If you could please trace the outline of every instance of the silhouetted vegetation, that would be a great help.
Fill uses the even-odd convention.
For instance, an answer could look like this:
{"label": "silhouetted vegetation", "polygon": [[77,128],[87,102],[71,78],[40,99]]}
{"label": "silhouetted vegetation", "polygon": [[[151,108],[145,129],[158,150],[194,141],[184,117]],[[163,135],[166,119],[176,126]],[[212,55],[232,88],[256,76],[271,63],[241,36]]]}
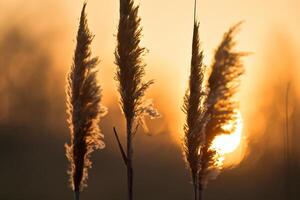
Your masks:
{"label": "silhouetted vegetation", "polygon": [[208,80],[207,109],[204,119],[208,123],[205,127],[205,143],[201,148],[201,168],[199,176],[200,182],[199,190],[202,190],[210,178],[215,176],[216,171],[215,160],[216,152],[210,148],[211,145],[215,137],[220,134],[231,134],[230,130],[226,130],[222,127],[228,123],[228,122],[236,120],[235,112],[238,107],[238,103],[233,98],[237,91],[239,84],[239,78],[244,72],[244,67],[240,60],[241,57],[245,55],[245,53],[237,52],[234,49],[236,43],[234,40],[234,35],[239,27],[240,23],[230,28],[228,32],[224,34],[222,41],[215,53],[214,61],[212,65],[212,71]]}
{"label": "silhouetted vegetation", "polygon": [[[19,15],[14,12],[1,24],[0,39],[0,165],[0,199],[11,200],[25,199],[36,200],[71,199],[72,194],[67,188],[66,182],[69,177],[76,199],[97,199],[124,199],[124,188],[122,164],[118,159],[116,151],[120,150],[127,170],[128,186],[128,199],[136,198],[141,200],[180,199],[192,199],[191,185],[188,181],[188,174],[184,173],[184,164],[180,155],[181,149],[174,142],[174,137],[166,126],[157,128],[156,124],[151,127],[161,133],[150,139],[146,136],[134,137],[139,127],[145,127],[144,118],[147,114],[151,118],[159,117],[158,113],[153,107],[152,101],[145,101],[146,94],[153,81],[144,81],[146,63],[142,59],[147,50],[140,45],[142,36],[141,20],[138,14],[139,6],[135,6],[134,0],[120,0],[120,14],[115,55],[115,60],[117,67],[116,79],[120,96],[121,113],[112,90],[107,100],[112,111],[108,117],[102,120],[100,129],[100,118],[106,111],[100,104],[102,91],[99,85],[97,68],[98,58],[92,57],[91,46],[94,37],[88,27],[84,3],[81,15],[73,62],[68,75],[67,90],[68,128],[65,124],[65,101],[64,90],[65,78],[66,54],[71,53],[63,41],[70,41],[68,16],[55,13],[62,20],[59,24],[63,26],[63,30],[57,30],[51,25],[52,21],[42,16],[44,10],[39,6],[36,11],[24,8],[31,3],[22,4]],[[298,63],[290,56],[294,53],[288,44],[290,34],[285,38],[276,38],[271,42],[266,44],[271,51],[279,51],[271,54],[258,73],[262,73],[264,67],[270,66],[260,83],[259,79],[251,80],[250,85],[258,82],[254,90],[261,91],[253,103],[255,110],[254,122],[249,119],[249,113],[245,112],[246,136],[249,144],[245,158],[234,170],[224,170],[221,177],[207,187],[208,181],[216,177],[222,169],[216,165],[217,152],[210,148],[212,142],[220,133],[231,134],[229,130],[222,128],[230,121],[235,121],[235,113],[239,106],[234,96],[238,89],[240,76],[245,72],[241,59],[245,53],[235,51],[235,35],[240,25],[234,26],[225,34],[221,43],[215,52],[212,65],[207,68],[204,63],[204,55],[200,40],[199,21],[195,18],[193,26],[192,55],[190,68],[189,85],[184,97],[183,111],[186,115],[183,144],[185,159],[191,174],[195,200],[201,199],[205,188],[205,199],[221,199],[225,197],[229,199],[258,200],[266,200],[298,199],[300,182],[299,157],[299,126],[300,112],[297,94],[297,80],[292,80],[296,75]],[[163,83],[158,80],[160,84],[156,100],[166,106],[166,115],[173,115],[180,107],[172,108],[165,99],[159,98],[162,93],[169,99],[169,91],[165,91]],[[119,135],[114,127],[114,134],[110,134],[112,126],[121,127],[123,115],[125,115],[127,148],[125,152],[122,143],[123,135]],[[104,147],[103,136],[101,132],[105,133],[105,143],[109,146],[98,154],[93,155],[93,170],[89,172],[89,187],[86,193],[80,192],[86,187],[88,171],[91,166],[90,158],[92,151]],[[70,130],[70,142],[67,146],[67,155],[70,162],[69,175],[65,172],[66,164],[64,144],[68,136]],[[182,84],[181,78],[173,82],[166,76],[167,83],[180,92]],[[292,81],[292,87],[287,89],[285,84],[286,80],[276,74],[279,67],[283,68],[282,74]],[[178,125],[178,118],[173,116],[162,121],[172,127]],[[46,22],[47,26],[42,28],[36,22]],[[133,169],[133,149],[137,158]],[[266,126],[257,128],[255,133],[250,132],[262,123]],[[172,21],[165,26],[172,27],[176,22]],[[13,23],[15,15],[21,23]],[[119,145],[112,145],[115,138]],[[168,70],[176,67],[165,66]],[[176,35],[170,28],[170,34]],[[282,28],[284,34],[289,32]],[[133,177],[135,185],[133,194]],[[137,176],[133,176],[133,170]]]}
{"label": "silhouetted vegetation", "polygon": [[[204,79],[205,67],[203,63],[203,59],[204,55],[200,48],[199,27],[199,22],[194,18],[193,40],[192,45],[192,55],[190,72],[189,83],[189,88],[184,98],[184,103],[183,110],[186,115],[186,123],[184,126],[184,150],[185,156],[191,172],[194,189],[195,200],[199,200],[199,182],[200,160],[200,148],[205,139],[204,137],[203,130],[201,130],[205,124],[200,124],[200,119],[204,117],[206,106],[206,91],[204,83]],[[195,2],[195,13],[196,11],[196,0]]]}
{"label": "silhouetted vegetation", "polygon": [[[151,117],[157,117],[158,115],[157,111],[153,108],[151,103],[145,102],[143,98],[146,91],[153,82],[153,81],[144,82],[142,79],[145,74],[145,64],[143,63],[142,56],[145,52],[145,48],[140,47],[141,33],[142,30],[141,25],[141,20],[138,15],[139,6],[135,6],[133,0],[120,0],[120,16],[117,37],[117,47],[115,53],[117,67],[116,79],[119,83],[118,91],[119,91],[121,98],[120,102],[122,110],[125,116],[126,120],[127,148],[126,154],[118,138],[117,138],[124,162],[127,168],[128,200],[133,200],[133,168],[132,164],[133,156],[133,148],[132,144],[133,138],[137,130],[138,126],[143,124],[143,119],[144,115],[148,115]],[[117,137],[117,133],[115,129],[114,130]]]}
{"label": "silhouetted vegetation", "polygon": [[97,71],[96,67],[98,63],[98,57],[91,58],[91,54],[90,45],[93,39],[93,37],[88,28],[85,10],[87,4],[85,3],[82,10],[77,38],[77,44],[72,67],[68,76],[67,97],[68,117],[69,115],[68,122],[71,134],[71,141],[70,145],[66,145],[66,154],[70,163],[70,177],[71,185],[75,193],[75,200],[79,199],[80,192],[86,184],[86,180],[88,176],[88,170],[91,166],[90,156],[93,151],[97,149],[104,148],[103,136],[100,132],[99,124],[101,115],[105,114],[105,110],[100,106],[101,98],[101,88],[97,81]]}
{"label": "silhouetted vegetation", "polygon": [[207,89],[204,80],[205,69],[203,62],[203,54],[200,50],[199,39],[199,24],[195,20],[194,25],[193,44],[191,70],[189,88],[184,100],[184,111],[187,115],[187,121],[184,128],[185,132],[184,145],[185,154],[191,170],[194,188],[195,199],[202,199],[203,190],[206,186],[209,179],[213,178],[218,174],[219,168],[216,164],[217,152],[211,148],[213,140],[219,135],[224,134],[230,134],[232,130],[225,130],[223,126],[235,120],[235,113],[238,107],[237,103],[233,98],[239,85],[239,77],[243,74],[244,70],[243,65],[239,59],[246,54],[234,51],[235,42],[233,37],[240,24],[235,25],[225,34],[221,43],[216,51],[213,64],[211,68],[212,70],[208,80]]}

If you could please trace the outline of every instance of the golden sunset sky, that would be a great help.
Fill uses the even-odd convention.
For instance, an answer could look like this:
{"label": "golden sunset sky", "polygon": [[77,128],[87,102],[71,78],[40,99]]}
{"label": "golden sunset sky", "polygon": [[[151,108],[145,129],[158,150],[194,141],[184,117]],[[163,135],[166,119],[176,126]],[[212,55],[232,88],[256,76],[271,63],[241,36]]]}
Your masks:
{"label": "golden sunset sky", "polygon": [[[244,21],[241,30],[237,36],[237,50],[253,53],[244,59],[246,73],[243,77],[241,88],[237,97],[240,102],[242,114],[244,121],[244,136],[248,138],[262,130],[265,125],[264,117],[261,110],[268,102],[268,96],[263,96],[268,90],[267,85],[274,80],[281,80],[284,85],[289,79],[299,73],[300,58],[296,55],[300,50],[300,11],[300,0],[211,0],[207,1],[199,0],[197,7],[197,16],[200,21],[200,35],[205,56],[205,62],[209,67],[214,51],[221,40],[224,32],[237,22]],[[190,67],[194,0],[140,0],[135,2],[140,5],[140,15],[142,19],[143,33],[142,43],[150,52],[145,56],[147,79],[155,79],[156,83],[149,90],[148,97],[154,99],[154,103],[158,106],[171,131],[175,136],[175,140],[179,141],[184,121],[184,116],[181,110],[183,96],[187,86],[187,82]],[[55,72],[61,75],[65,75],[71,64],[80,12],[84,1],[74,0],[12,0],[0,2],[0,6],[7,14],[0,16],[0,34],[7,27],[11,25],[23,26],[24,30],[40,39],[41,44],[51,52],[54,60]],[[113,80],[116,67],[114,63],[114,52],[116,41],[115,35],[117,31],[119,2],[115,0],[89,0],[87,10],[90,29],[95,35],[93,46],[93,53],[100,57],[100,80],[104,90],[104,104],[117,104],[116,82]],[[250,126],[253,121],[257,122],[255,126]]]}

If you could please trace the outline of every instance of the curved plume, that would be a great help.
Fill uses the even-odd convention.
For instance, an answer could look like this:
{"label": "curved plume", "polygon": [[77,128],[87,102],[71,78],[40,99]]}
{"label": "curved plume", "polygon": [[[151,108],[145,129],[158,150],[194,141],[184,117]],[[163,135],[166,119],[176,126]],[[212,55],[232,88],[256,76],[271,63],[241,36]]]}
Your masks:
{"label": "curved plume", "polygon": [[234,40],[234,36],[238,29],[241,23],[240,23],[230,28],[228,32],[224,34],[222,41],[215,53],[214,61],[212,67],[212,71],[209,78],[208,83],[207,109],[205,117],[207,121],[207,124],[205,128],[206,141],[201,151],[201,170],[199,175],[200,183],[200,188],[205,187],[207,180],[214,176],[216,171],[215,160],[216,152],[210,148],[211,145],[214,139],[217,135],[227,133],[222,127],[229,121],[235,120],[235,111],[238,107],[237,103],[233,98],[239,85],[239,78],[244,72],[244,67],[239,58],[247,54],[240,52],[233,51],[236,44]]}

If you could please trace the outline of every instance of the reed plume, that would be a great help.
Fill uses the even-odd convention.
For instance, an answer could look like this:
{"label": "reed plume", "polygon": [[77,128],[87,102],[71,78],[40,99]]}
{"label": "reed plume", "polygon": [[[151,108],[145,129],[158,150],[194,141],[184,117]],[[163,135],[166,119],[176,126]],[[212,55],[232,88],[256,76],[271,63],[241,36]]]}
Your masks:
{"label": "reed plume", "polygon": [[[185,95],[184,100],[183,110],[186,115],[186,122],[184,126],[184,139],[183,144],[185,157],[191,173],[193,183],[195,200],[198,200],[198,183],[199,179],[198,174],[200,170],[200,157],[199,152],[201,144],[204,143],[203,132],[200,128],[204,126],[200,122],[203,117],[205,113],[205,103],[206,97],[205,92],[204,81],[205,67],[203,63],[203,51],[200,50],[199,27],[199,21],[198,23],[194,17],[193,37],[192,48],[192,55],[190,71],[189,83],[189,87]],[[196,7],[196,0],[195,2],[195,9]]]}
{"label": "reed plume", "polygon": [[227,122],[234,121],[236,116],[235,112],[238,107],[238,103],[233,98],[237,91],[239,84],[239,78],[244,72],[244,67],[240,59],[241,57],[246,55],[246,53],[238,52],[234,50],[236,44],[234,37],[240,25],[240,23],[228,29],[230,30],[224,34],[222,42],[216,50],[212,66],[212,70],[208,80],[207,108],[204,120],[208,122],[205,127],[205,143],[201,148],[201,168],[199,174],[199,190],[200,196],[209,179],[213,177],[218,170],[215,163],[215,160],[217,152],[210,148],[213,141],[216,136],[222,134],[230,134],[230,131],[226,131],[223,127]]}
{"label": "reed plume", "polygon": [[127,169],[128,199],[132,200],[133,196],[133,169],[132,164],[133,152],[132,141],[133,137],[136,132],[137,126],[143,124],[143,116],[148,115],[151,117],[158,117],[158,112],[153,107],[152,103],[148,103],[144,101],[144,96],[146,91],[153,82],[152,80],[147,82],[143,81],[142,79],[145,74],[145,66],[142,57],[146,50],[146,49],[140,46],[142,28],[141,27],[141,20],[138,14],[139,6],[135,6],[133,0],[120,0],[120,11],[119,9],[120,16],[117,37],[117,47],[115,53],[115,57],[117,68],[116,79],[119,83],[118,90],[121,96],[120,103],[121,107],[126,119],[127,145],[127,151],[125,152],[120,142],[115,127],[114,129],[117,140]]}
{"label": "reed plume", "polygon": [[105,114],[105,109],[100,105],[101,99],[101,88],[97,81],[97,71],[96,67],[98,63],[98,57],[91,57],[91,51],[90,46],[94,36],[90,33],[87,23],[87,19],[85,11],[86,7],[86,3],[84,3],[80,19],[80,23],[77,38],[77,44],[72,65],[68,75],[67,88],[67,106],[68,122],[71,138],[70,146],[66,144],[66,155],[70,163],[70,170],[69,170],[71,186],[74,192],[75,199],[78,200],[80,192],[86,185],[86,181],[88,177],[88,170],[91,166],[90,156],[94,150],[104,148],[103,136],[100,131],[99,124],[101,116]]}

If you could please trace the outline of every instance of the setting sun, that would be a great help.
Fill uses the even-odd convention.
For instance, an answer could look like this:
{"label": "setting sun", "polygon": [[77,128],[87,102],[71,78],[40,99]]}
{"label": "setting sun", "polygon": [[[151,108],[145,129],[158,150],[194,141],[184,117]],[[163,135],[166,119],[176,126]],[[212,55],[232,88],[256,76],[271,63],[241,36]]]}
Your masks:
{"label": "setting sun", "polygon": [[236,111],[236,117],[235,121],[232,121],[227,124],[223,126],[223,129],[232,133],[230,134],[223,134],[216,137],[213,142],[211,148],[212,149],[216,150],[218,158],[216,158],[216,161],[218,166],[222,165],[225,158],[223,157],[227,154],[233,153],[239,146],[241,143],[243,127],[243,121],[241,113],[238,111]]}
{"label": "setting sun", "polygon": [[300,29],[300,0],[202,0],[113,0],[41,0],[0,0],[0,100],[0,200],[51,200],[55,199],[72,200],[106,199],[111,200],[165,200],[169,199],[198,200],[236,199],[249,200],[300,200]]}

